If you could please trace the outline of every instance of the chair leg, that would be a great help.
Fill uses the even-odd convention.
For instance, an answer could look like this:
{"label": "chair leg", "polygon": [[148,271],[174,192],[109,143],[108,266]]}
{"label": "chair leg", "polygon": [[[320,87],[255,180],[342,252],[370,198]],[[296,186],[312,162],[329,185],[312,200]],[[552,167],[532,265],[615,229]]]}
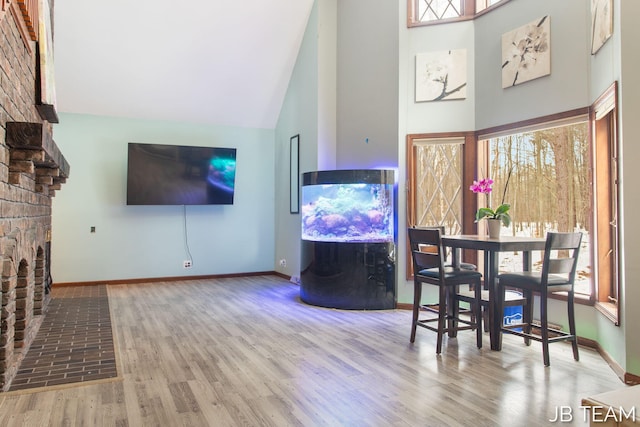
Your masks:
{"label": "chair leg", "polygon": [[439,289],[439,302],[438,321],[437,344],[436,353],[440,355],[442,348],[442,344],[445,328],[445,324],[447,321],[447,288],[440,286]]}
{"label": "chair leg", "polygon": [[545,366],[550,366],[549,351],[549,335],[547,313],[547,295],[546,290],[542,290],[540,294],[540,301],[541,333],[542,346],[543,356],[543,361]]}
{"label": "chair leg", "polygon": [[[526,290],[522,289],[523,295],[526,300],[526,302],[523,307],[523,323],[525,324],[523,327],[523,332],[527,334],[531,334],[531,328],[533,317],[533,294],[531,290]],[[531,339],[527,337],[524,338],[525,345],[530,346],[531,342]]]}
{"label": "chair leg", "polygon": [[505,292],[505,288],[499,284],[498,285],[494,304],[496,305],[494,312],[501,313],[501,316],[497,319],[491,319],[490,317],[490,322],[500,322],[495,324],[496,325],[492,330],[496,331],[498,336],[496,338],[498,349],[501,349],[503,332],[502,328],[503,324]]}
{"label": "chair leg", "polygon": [[413,312],[411,333],[410,340],[411,343],[415,342],[416,333],[419,316],[421,298],[422,284],[414,281],[414,295]]}
{"label": "chair leg", "polygon": [[481,308],[481,310],[483,318],[483,326],[484,332],[489,332],[489,310],[484,308]]}
{"label": "chair leg", "polygon": [[448,336],[454,339],[457,335],[458,329],[459,308],[460,310],[459,302],[456,297],[457,291],[457,287],[447,287],[447,315],[448,319],[447,324]]}
{"label": "chair leg", "polygon": [[474,286],[474,301],[472,313],[473,313],[475,317],[476,329],[477,347],[482,349],[482,335],[483,331],[482,326],[482,317],[481,294],[481,285],[479,280]]}
{"label": "chair leg", "polygon": [[569,325],[569,332],[572,336],[572,346],[574,358],[577,362],[579,360],[578,345],[577,339],[575,318],[574,299],[574,292],[570,291],[567,296],[568,317]]}

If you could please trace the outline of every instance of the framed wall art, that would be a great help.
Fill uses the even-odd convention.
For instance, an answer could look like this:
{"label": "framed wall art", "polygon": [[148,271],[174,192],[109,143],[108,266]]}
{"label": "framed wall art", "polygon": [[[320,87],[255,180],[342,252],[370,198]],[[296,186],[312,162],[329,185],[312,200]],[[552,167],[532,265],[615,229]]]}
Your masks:
{"label": "framed wall art", "polygon": [[415,86],[415,102],[447,100],[456,99],[465,99],[467,86],[467,56],[465,48],[456,50],[438,51],[420,54],[416,55]]}
{"label": "framed wall art", "polygon": [[299,190],[300,186],[299,159],[299,134],[290,138],[290,213],[295,214],[299,213]]}
{"label": "framed wall art", "polygon": [[551,71],[550,36],[550,18],[548,15],[502,35],[502,87],[506,88],[548,75]]}
{"label": "framed wall art", "polygon": [[612,12],[613,4],[613,0],[591,0],[591,22],[592,26],[591,43],[591,53],[595,54],[613,34],[613,16]]}

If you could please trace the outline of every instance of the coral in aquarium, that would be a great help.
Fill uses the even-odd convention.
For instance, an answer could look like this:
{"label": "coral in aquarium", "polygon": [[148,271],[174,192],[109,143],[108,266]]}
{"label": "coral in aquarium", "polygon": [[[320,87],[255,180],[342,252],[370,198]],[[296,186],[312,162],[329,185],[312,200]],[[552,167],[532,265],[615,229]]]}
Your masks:
{"label": "coral in aquarium", "polygon": [[391,200],[392,189],[391,185],[377,184],[326,184],[303,187],[302,222],[302,238],[306,240],[326,241],[361,242],[386,242],[393,241],[393,208]]}

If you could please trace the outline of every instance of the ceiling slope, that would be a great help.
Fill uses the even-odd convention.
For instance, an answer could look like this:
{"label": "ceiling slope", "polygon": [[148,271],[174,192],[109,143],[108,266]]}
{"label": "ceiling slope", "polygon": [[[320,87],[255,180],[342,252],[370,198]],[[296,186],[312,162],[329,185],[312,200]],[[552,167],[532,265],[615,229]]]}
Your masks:
{"label": "ceiling slope", "polygon": [[58,112],[64,112],[271,129],[275,126],[311,9],[314,0],[194,0],[187,2],[160,0],[113,1],[56,0],[54,14],[54,52],[57,106]]}

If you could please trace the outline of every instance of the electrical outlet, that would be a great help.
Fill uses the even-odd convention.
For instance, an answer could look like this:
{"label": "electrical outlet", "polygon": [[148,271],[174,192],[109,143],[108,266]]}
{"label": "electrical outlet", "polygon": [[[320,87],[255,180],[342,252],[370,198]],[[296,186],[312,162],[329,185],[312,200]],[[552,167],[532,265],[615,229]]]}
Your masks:
{"label": "electrical outlet", "polygon": [[287,261],[286,263],[286,259],[281,259],[279,262],[280,266],[282,267],[286,267]]}
{"label": "electrical outlet", "polygon": [[184,261],[183,262],[183,268],[191,268],[192,266],[192,261],[190,260],[186,260]]}

